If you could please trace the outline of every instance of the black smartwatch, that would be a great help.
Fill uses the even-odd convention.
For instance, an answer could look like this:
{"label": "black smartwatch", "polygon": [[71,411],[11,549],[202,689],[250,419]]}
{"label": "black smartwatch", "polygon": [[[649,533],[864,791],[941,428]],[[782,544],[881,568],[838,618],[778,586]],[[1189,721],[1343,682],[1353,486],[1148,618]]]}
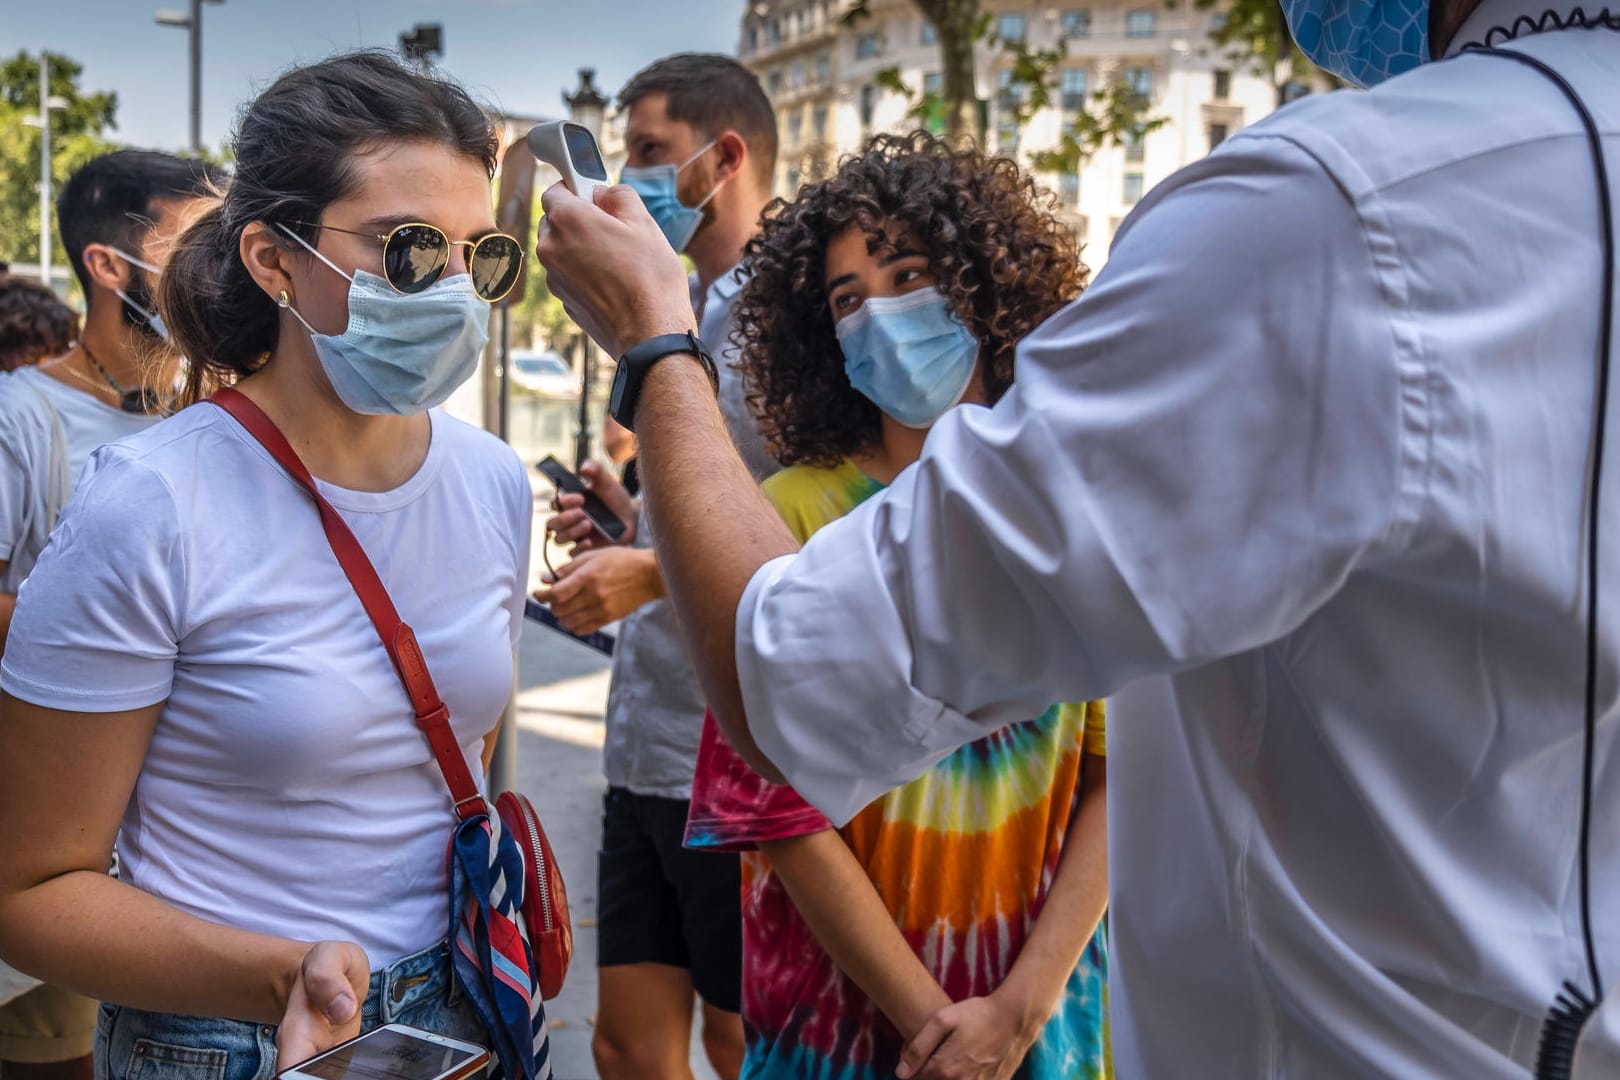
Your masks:
{"label": "black smartwatch", "polygon": [[655,336],[631,347],[619,360],[610,396],[608,411],[615,421],[628,430],[634,431],[633,422],[643,383],[648,373],[657,362],[670,355],[687,354],[695,356],[702,365],[712,384],[718,392],[718,375],[713,357],[702,341],[693,332]]}

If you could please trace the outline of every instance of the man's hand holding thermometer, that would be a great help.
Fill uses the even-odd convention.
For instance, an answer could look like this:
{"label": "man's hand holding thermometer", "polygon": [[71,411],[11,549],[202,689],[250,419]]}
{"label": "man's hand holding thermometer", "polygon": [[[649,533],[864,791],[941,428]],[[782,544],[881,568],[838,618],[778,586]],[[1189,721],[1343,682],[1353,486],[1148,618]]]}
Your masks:
{"label": "man's hand holding thermometer", "polygon": [[527,144],[538,159],[557,168],[564,178],[545,192],[535,254],[548,270],[547,288],[563,302],[569,316],[615,359],[632,346],[657,335],[696,330],[685,269],[633,189],[609,185],[603,160],[588,129],[569,122],[546,122],[530,130]]}

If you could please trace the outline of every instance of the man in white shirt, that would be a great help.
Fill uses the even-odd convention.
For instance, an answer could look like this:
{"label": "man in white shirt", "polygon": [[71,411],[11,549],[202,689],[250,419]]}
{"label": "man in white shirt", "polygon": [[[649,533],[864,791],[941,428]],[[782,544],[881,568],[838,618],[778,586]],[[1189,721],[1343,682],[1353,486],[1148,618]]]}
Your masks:
{"label": "man in white shirt", "polygon": [[[1562,980],[1586,989],[1578,886],[1586,577],[1583,553],[1603,285],[1593,155],[1578,115],[1553,81],[1511,59],[1467,56],[1418,68],[1364,93],[1332,93],[1283,110],[1157,188],[1132,216],[1089,292],[1023,343],[1017,385],[994,410],[958,409],[934,428],[922,460],[884,494],[816,537],[797,557],[723,441],[706,374],[679,355],[646,370],[635,415],[663,561],[711,701],[736,744],[767,775],[783,775],[837,821],[960,745],[1046,701],[1117,695],[1110,760],[1114,1040],[1122,1076],[1521,1077]],[[1322,11],[1290,0],[1289,17],[1315,57],[1370,40],[1384,50],[1414,41],[1437,58],[1487,40],[1541,59],[1570,81],[1596,117],[1613,176],[1620,161],[1620,34],[1528,0],[1448,0],[1406,8],[1406,27],[1367,26],[1379,3]],[[553,189],[539,252],[575,313],[612,352],[682,328],[677,269],[646,258],[646,220],[624,193],[608,193],[599,212]],[[1590,874],[1596,953],[1612,977],[1620,961],[1620,768],[1614,755],[1615,622],[1602,623]],[[1588,1027],[1580,1063],[1585,1076],[1620,1070],[1620,1008],[1608,1004]],[[1603,537],[1620,527],[1614,498],[1603,503]],[[1617,566],[1606,568],[1602,598],[1613,609]],[[1363,65],[1402,69],[1384,52]]]}
{"label": "man in white shirt", "polygon": [[[223,179],[219,170],[205,162],[128,149],[86,162],[64,185],[57,201],[58,227],[88,306],[79,340],[63,355],[0,375],[0,652],[2,656],[18,590],[43,550],[56,519],[93,449],[150,427],[173,391],[174,361],[155,310],[156,272],[174,238],[205,204],[210,185]],[[0,1006],[0,1073],[24,1066],[33,1080],[74,1080],[89,1076],[96,1003],[47,985]]]}
{"label": "man in white shirt", "polygon": [[[682,844],[705,707],[653,550],[653,533],[639,507],[609,473],[590,462],[584,469],[594,491],[632,525],[618,545],[594,546],[580,496],[562,496],[562,511],[550,524],[561,541],[587,541],[541,593],[567,628],[584,634],[621,619],[606,712],[604,767],[608,783],[599,856],[598,954],[601,990],[592,1047],[602,1080],[688,1076],[693,990],[703,1007],[703,1045],[720,1076],[734,1079],[742,1062],[740,877],[737,855],[687,850]],[[643,190],[670,249],[681,250],[691,259],[690,304],[703,335],[721,356],[720,402],[729,434],[757,481],[777,469],[745,404],[741,373],[731,368],[731,306],[741,288],[739,265],[768,202],[776,159],[776,117],[755,75],[730,57],[682,53],[661,59],[630,78],[619,97],[626,116],[627,181]]]}

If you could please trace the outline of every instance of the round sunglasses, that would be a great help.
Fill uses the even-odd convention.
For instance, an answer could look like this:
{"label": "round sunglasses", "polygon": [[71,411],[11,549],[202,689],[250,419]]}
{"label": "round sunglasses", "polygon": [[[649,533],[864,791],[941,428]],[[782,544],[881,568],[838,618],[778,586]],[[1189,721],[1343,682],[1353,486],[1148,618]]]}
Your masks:
{"label": "round sunglasses", "polygon": [[437,282],[448,265],[452,246],[469,247],[468,268],[474,290],[485,301],[495,303],[506,297],[515,285],[522,266],[524,251],[517,240],[507,234],[491,233],[476,240],[452,241],[442,229],[426,223],[403,223],[384,235],[295,220],[293,224],[377,240],[383,247],[383,276],[392,288],[403,294],[419,293]]}

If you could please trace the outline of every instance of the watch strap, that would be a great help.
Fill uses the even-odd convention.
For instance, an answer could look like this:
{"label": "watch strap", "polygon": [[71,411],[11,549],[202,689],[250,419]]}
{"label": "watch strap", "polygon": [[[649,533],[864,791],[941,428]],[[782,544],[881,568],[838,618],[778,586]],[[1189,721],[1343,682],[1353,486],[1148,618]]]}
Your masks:
{"label": "watch strap", "polygon": [[670,355],[689,354],[696,357],[704,369],[714,389],[718,394],[718,371],[712,355],[700,338],[692,330],[681,333],[664,334],[649,338],[628,349],[619,360],[622,388],[616,395],[612,415],[616,422],[632,431],[635,410],[646,375],[657,362]]}

